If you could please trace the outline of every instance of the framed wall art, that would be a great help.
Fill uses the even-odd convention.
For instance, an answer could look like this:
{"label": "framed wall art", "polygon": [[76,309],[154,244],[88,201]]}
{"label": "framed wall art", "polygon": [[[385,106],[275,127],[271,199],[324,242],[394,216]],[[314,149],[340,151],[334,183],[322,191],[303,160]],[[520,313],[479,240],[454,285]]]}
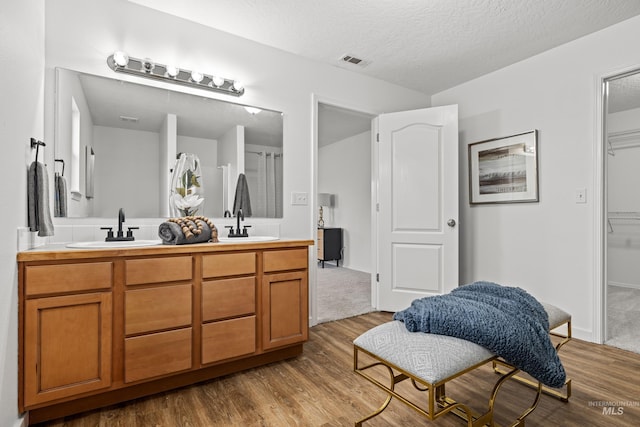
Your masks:
{"label": "framed wall art", "polygon": [[468,146],[469,172],[469,198],[471,204],[533,202],[539,201],[538,190],[537,141],[537,129],[525,133],[473,143]]}

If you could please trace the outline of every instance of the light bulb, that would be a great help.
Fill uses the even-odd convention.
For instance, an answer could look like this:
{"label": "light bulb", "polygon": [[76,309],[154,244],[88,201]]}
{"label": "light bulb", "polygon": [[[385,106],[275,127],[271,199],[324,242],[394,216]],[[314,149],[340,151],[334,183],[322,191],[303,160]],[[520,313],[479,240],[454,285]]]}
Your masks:
{"label": "light bulb", "polygon": [[225,81],[224,78],[217,76],[213,76],[212,79],[212,83],[215,87],[219,87],[223,85]]}
{"label": "light bulb", "polygon": [[171,78],[176,78],[180,71],[181,70],[177,67],[172,65],[167,65],[166,68],[166,76],[167,76]]}
{"label": "light bulb", "polygon": [[116,65],[120,67],[126,67],[129,61],[129,57],[126,53],[121,51],[114,52],[113,59]]}
{"label": "light bulb", "polygon": [[243,88],[244,86],[242,82],[236,80],[236,81],[233,82],[233,87],[236,91],[240,92]]}
{"label": "light bulb", "polygon": [[196,71],[192,71],[191,74],[191,80],[196,83],[200,83],[203,79],[204,77],[203,73]]}
{"label": "light bulb", "polygon": [[147,73],[151,73],[151,71],[155,68],[155,64],[150,58],[146,58],[142,60],[141,65],[141,70]]}

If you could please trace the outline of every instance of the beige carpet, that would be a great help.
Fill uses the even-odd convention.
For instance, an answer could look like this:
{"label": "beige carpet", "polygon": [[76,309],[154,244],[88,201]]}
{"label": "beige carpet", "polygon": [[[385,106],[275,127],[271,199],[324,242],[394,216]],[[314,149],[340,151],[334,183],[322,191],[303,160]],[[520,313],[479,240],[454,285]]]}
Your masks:
{"label": "beige carpet", "polygon": [[615,286],[608,286],[607,303],[607,335],[608,339],[604,344],[638,353],[640,353],[640,289]]}
{"label": "beige carpet", "polygon": [[353,270],[325,263],[325,269],[318,265],[317,274],[318,316],[318,323],[321,323],[351,317],[372,311],[371,302],[370,273]]}

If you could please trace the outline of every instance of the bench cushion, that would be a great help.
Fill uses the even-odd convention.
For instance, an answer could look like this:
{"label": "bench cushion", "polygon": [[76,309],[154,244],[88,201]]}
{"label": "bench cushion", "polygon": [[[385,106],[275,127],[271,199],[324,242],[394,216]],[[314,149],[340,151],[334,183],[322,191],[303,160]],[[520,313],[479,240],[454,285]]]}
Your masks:
{"label": "bench cushion", "polygon": [[355,345],[384,360],[412,375],[425,381],[430,384],[436,384],[460,373],[465,370],[489,360],[496,356],[485,348],[469,341],[453,337],[417,332],[409,332],[401,321],[391,321],[373,328],[353,340]]}
{"label": "bench cushion", "polygon": [[555,306],[547,303],[541,302],[544,308],[548,315],[549,321],[549,329],[552,330],[570,321],[572,319],[570,314]]}

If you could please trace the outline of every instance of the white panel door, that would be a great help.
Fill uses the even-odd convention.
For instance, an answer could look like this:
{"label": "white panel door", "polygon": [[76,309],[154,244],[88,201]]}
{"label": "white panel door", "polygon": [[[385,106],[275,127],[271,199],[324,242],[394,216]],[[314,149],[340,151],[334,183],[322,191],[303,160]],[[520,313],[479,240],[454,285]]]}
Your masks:
{"label": "white panel door", "polygon": [[386,311],[396,311],[408,307],[414,299],[448,292],[458,286],[458,116],[457,105],[379,115],[377,119],[379,137],[378,152],[378,268],[379,276],[376,308]]}

